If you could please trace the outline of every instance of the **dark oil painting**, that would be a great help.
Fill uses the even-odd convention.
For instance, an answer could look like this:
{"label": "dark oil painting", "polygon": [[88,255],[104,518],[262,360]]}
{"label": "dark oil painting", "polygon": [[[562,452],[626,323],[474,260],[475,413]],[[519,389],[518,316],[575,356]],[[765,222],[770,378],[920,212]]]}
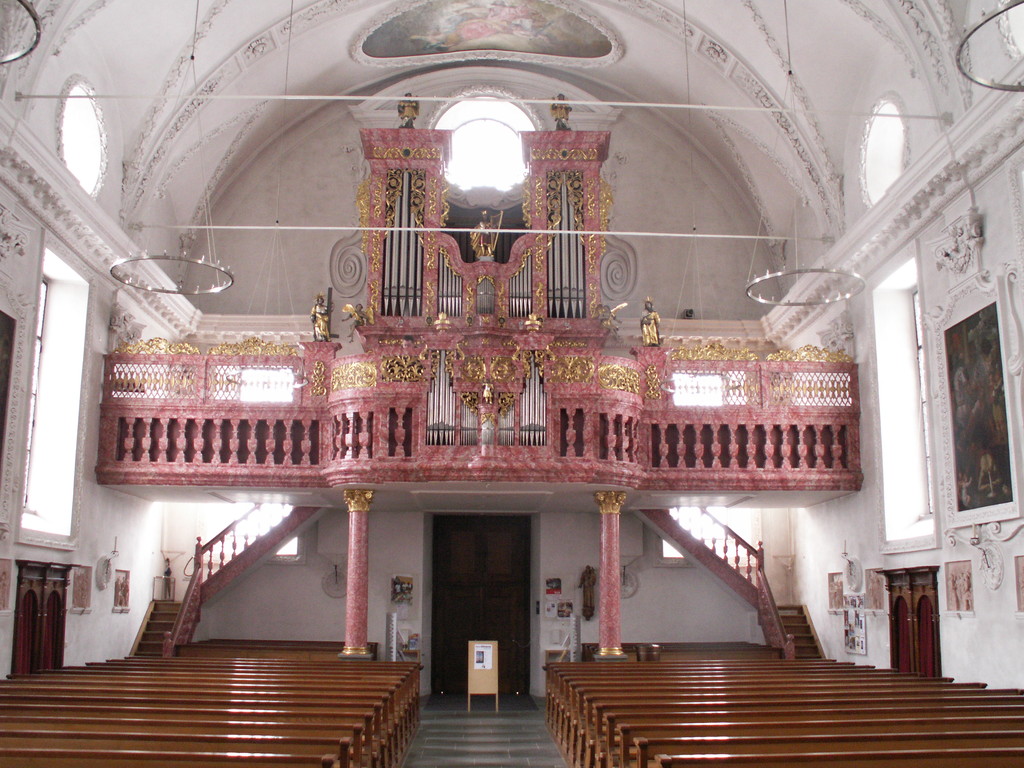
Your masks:
{"label": "dark oil painting", "polygon": [[[15,319],[0,311],[0,461],[2,461],[4,437],[8,418],[10,379],[12,374],[15,336]],[[2,475],[2,466],[0,466],[0,475]]]}
{"label": "dark oil painting", "polygon": [[957,509],[963,511],[1012,502],[1011,459],[1008,432],[1006,403],[997,310],[994,302],[947,329],[945,333],[947,368],[952,416]]}

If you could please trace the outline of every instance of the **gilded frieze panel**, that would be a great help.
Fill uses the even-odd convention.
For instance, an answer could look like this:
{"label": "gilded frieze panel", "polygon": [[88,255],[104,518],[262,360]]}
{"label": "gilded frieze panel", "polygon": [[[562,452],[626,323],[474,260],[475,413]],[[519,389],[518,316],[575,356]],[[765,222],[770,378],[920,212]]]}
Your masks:
{"label": "gilded frieze panel", "polygon": [[639,372],[628,367],[606,363],[598,368],[598,380],[601,387],[605,389],[623,391],[639,395],[640,391],[640,377]]}

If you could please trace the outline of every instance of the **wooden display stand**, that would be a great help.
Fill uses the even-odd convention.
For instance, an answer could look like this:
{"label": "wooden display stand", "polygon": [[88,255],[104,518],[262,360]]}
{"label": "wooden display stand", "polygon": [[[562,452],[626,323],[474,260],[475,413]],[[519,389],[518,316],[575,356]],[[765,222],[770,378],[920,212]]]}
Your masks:
{"label": "wooden display stand", "polygon": [[473,694],[495,695],[495,711],[499,710],[498,681],[498,643],[494,641],[468,641],[468,673],[467,696],[467,711],[471,710],[471,702]]}

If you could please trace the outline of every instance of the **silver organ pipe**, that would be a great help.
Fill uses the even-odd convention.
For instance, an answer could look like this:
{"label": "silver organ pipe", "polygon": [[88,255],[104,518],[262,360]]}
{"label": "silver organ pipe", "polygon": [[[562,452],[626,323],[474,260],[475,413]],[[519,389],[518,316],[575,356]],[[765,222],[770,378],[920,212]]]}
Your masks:
{"label": "silver organ pipe", "polygon": [[438,313],[444,312],[450,317],[462,317],[462,300],[463,278],[452,270],[449,264],[447,251],[442,251],[438,260],[439,265],[438,284]]}
{"label": "silver organ pipe", "polygon": [[459,444],[466,446],[476,446],[479,442],[479,415],[468,405],[464,402],[461,402],[461,418],[460,437]]}
{"label": "silver organ pipe", "polygon": [[584,244],[577,232],[576,216],[564,178],[560,187],[560,214],[561,232],[552,237],[548,257],[548,274],[549,316],[563,318],[585,318],[585,259]]}
{"label": "silver organ pipe", "polygon": [[509,317],[526,317],[533,311],[532,306],[532,257],[527,253],[522,268],[509,280]]}
{"label": "silver organ pipe", "polygon": [[447,351],[443,350],[437,353],[437,372],[431,382],[427,397],[427,414],[426,441],[428,445],[455,445],[455,427],[456,397],[447,365]]}
{"label": "silver organ pipe", "polygon": [[523,392],[520,399],[520,445],[537,446],[546,445],[546,396],[541,375],[541,370],[534,358],[530,363],[529,374],[525,381]]}
{"label": "silver organ pipe", "polygon": [[384,270],[382,294],[382,314],[389,316],[417,316],[421,313],[423,247],[419,234],[408,230],[419,225],[411,202],[412,196],[411,192],[412,176],[411,171],[402,171],[401,193],[396,197],[392,231],[388,233],[384,245]]}

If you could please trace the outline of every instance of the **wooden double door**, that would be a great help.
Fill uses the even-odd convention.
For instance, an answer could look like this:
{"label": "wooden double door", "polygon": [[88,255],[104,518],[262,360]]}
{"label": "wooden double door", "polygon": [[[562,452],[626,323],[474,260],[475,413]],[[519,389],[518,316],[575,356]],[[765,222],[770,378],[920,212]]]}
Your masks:
{"label": "wooden double door", "polygon": [[432,691],[436,693],[467,693],[467,644],[471,641],[497,641],[499,654],[499,693],[525,693],[529,691],[529,673],[530,517],[498,515],[442,515],[433,519]]}
{"label": "wooden double door", "polygon": [[11,673],[16,674],[27,674],[62,668],[63,664],[67,586],[70,569],[68,565],[19,560],[15,613],[15,629],[13,641]]}
{"label": "wooden double door", "polygon": [[938,566],[925,566],[921,567],[884,570],[889,594],[890,646],[892,668],[900,672],[916,674],[925,677],[940,677],[941,671],[937,577]]}

